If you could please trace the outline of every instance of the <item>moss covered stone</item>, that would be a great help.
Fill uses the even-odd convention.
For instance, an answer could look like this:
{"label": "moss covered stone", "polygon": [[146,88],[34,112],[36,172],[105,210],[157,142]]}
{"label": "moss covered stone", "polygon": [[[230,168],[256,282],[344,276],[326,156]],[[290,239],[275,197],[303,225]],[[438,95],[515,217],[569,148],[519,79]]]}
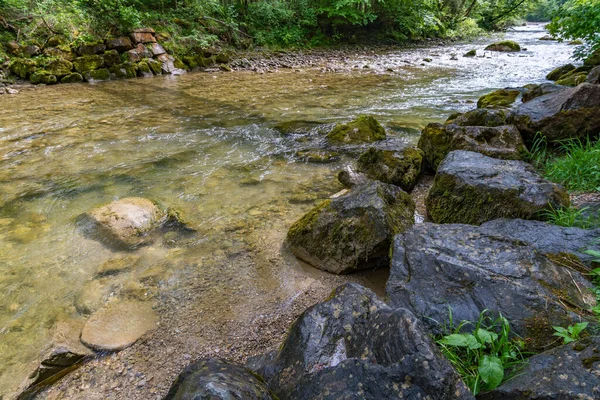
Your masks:
{"label": "moss covered stone", "polygon": [[593,53],[584,60],[584,65],[593,66],[600,65],[600,49],[596,49]]}
{"label": "moss covered stone", "polygon": [[83,81],[83,76],[80,74],[75,72],[65,76],[61,79],[62,84],[63,83],[78,83]]}
{"label": "moss covered stone", "polygon": [[558,80],[559,78],[567,73],[576,69],[576,67],[572,64],[567,64],[556,68],[549,73],[547,74],[546,79],[554,81]]}
{"label": "moss covered stone", "polygon": [[386,139],[386,134],[385,130],[376,119],[370,116],[361,115],[355,120],[345,124],[337,124],[326,137],[331,143],[338,144],[354,144],[369,143]]}
{"label": "moss covered stone", "polygon": [[472,126],[493,127],[505,125],[507,124],[507,120],[508,114],[507,110],[501,109],[480,108],[478,109],[472,110],[465,113],[456,115],[452,118],[449,117],[446,123],[450,123],[461,126]]}
{"label": "moss covered stone", "polygon": [[462,56],[464,57],[475,57],[477,53],[478,52],[474,49],[473,49],[469,51]]}
{"label": "moss covered stone", "polygon": [[105,51],[102,57],[103,57],[104,63],[107,67],[109,67],[120,64],[121,62],[121,58],[118,52],[119,51],[112,49],[114,50],[109,50]]}
{"label": "moss covered stone", "polygon": [[48,71],[43,70],[41,71],[37,71],[30,76],[30,79],[31,83],[36,84],[53,84],[57,83],[57,77]]}
{"label": "moss covered stone", "polygon": [[291,226],[287,236],[287,242],[292,253],[299,258],[316,267],[337,274],[344,274],[381,264],[386,265],[390,244],[393,236],[406,230],[414,223],[415,204],[409,195],[396,186],[377,182],[354,188],[347,195],[324,201]]}
{"label": "moss covered stone", "polygon": [[54,75],[58,77],[63,77],[72,73],[73,65],[70,61],[62,59],[56,59],[47,63],[45,70]]}
{"label": "moss covered stone", "polygon": [[108,69],[105,68],[86,72],[82,75],[86,78],[84,79],[89,82],[106,81],[110,80],[110,74]]}
{"label": "moss covered stone", "polygon": [[521,49],[520,45],[516,42],[509,40],[504,40],[506,41],[497,42],[489,45],[484,49],[488,51],[509,52],[517,52],[521,51]]}
{"label": "moss covered stone", "polygon": [[509,107],[513,104],[520,93],[520,91],[515,89],[500,89],[485,95],[480,98],[477,103],[477,108],[502,108]]}
{"label": "moss covered stone", "polygon": [[34,73],[37,69],[37,65],[34,60],[28,59],[17,58],[12,60],[9,65],[9,68],[12,73],[16,75],[22,79],[26,79],[30,74]]}
{"label": "moss covered stone", "polygon": [[182,60],[187,66],[190,70],[192,70],[198,67],[197,57],[191,56],[184,56],[182,59]]}
{"label": "moss covered stone", "polygon": [[370,148],[357,159],[357,171],[363,173],[370,179],[377,180],[382,182],[399,186],[404,190],[409,191],[413,189],[421,172],[423,157],[423,152],[419,149],[408,147],[400,151],[385,150]]}
{"label": "moss covered stone", "polygon": [[560,78],[560,79],[556,81],[557,86],[558,85],[567,86],[576,86],[586,81],[588,74],[587,72],[579,72],[577,73],[569,74]]}
{"label": "moss covered stone", "polygon": [[159,62],[153,59],[147,59],[146,62],[148,66],[154,75],[161,75],[162,73],[162,64]]}
{"label": "moss covered stone", "polygon": [[178,69],[187,70],[188,68],[185,63],[182,62],[179,58],[175,57],[174,58],[173,63],[174,67]]}
{"label": "moss covered stone", "polygon": [[91,71],[99,69],[104,66],[104,58],[100,55],[89,55],[85,56],[79,57],[72,61],[76,71],[82,74]]}
{"label": "moss covered stone", "polygon": [[143,61],[138,63],[137,64],[137,73],[139,77],[151,77],[154,75],[151,70],[150,67],[147,62]]}

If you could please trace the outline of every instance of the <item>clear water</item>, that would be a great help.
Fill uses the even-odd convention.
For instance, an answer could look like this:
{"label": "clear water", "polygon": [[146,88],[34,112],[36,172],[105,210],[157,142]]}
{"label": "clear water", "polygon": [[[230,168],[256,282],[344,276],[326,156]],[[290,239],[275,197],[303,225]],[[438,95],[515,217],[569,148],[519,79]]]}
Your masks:
{"label": "clear water", "polygon": [[[230,280],[241,275],[254,293],[275,292],[283,299],[292,299],[299,288],[293,278],[312,272],[305,270],[287,273],[294,265],[263,268],[247,266],[216,270],[209,265],[199,266],[198,260],[220,253],[279,251],[286,227],[317,201],[339,191],[334,172],[352,159],[347,155],[330,164],[308,164],[297,157],[295,151],[325,146],[317,130],[300,135],[284,135],[274,128],[278,123],[299,120],[333,123],[348,120],[362,113],[376,116],[395,140],[414,144],[420,128],[430,122],[444,120],[451,112],[471,109],[479,96],[491,89],[541,82],[550,69],[570,61],[572,46],[536,40],[545,34],[541,26],[528,26],[506,33],[506,38],[516,40],[529,50],[516,54],[486,53],[471,59],[461,55],[473,48],[482,49],[491,39],[468,44],[406,50],[331,62],[332,73],[318,69],[288,70],[262,75],[251,73],[191,73],[183,76],[82,85],[47,86],[13,96],[0,96],[0,348],[0,393],[10,396],[32,370],[31,365],[50,340],[57,323],[85,321],[86,317],[75,306],[82,292],[97,284],[96,273],[101,264],[126,256],[135,257],[135,267],[128,273],[101,279],[103,299],[147,296],[160,304],[160,291],[175,290],[183,279],[206,279],[206,298],[221,306],[207,309],[216,318],[236,319],[236,307],[228,307]],[[128,253],[115,251],[85,236],[77,217],[94,207],[127,196],[143,196],[180,210],[198,232],[188,235],[169,234],[154,244]],[[246,300],[260,303],[260,296]]]}

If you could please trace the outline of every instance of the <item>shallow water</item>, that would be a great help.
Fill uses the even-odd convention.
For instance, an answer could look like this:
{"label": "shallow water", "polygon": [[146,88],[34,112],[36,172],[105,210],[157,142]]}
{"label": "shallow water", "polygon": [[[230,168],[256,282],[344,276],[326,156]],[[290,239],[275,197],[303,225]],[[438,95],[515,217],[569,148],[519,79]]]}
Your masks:
{"label": "shallow water", "polygon": [[[0,355],[0,394],[11,395],[32,370],[31,365],[50,341],[57,324],[84,321],[96,305],[122,298],[151,299],[160,305],[162,292],[177,290],[183,279],[206,280],[206,311],[215,319],[235,320],[242,300],[260,304],[260,296],[240,297],[240,291],[271,294],[285,300],[295,297],[299,284],[295,277],[316,273],[291,264],[269,268],[247,265],[224,268],[222,264],[205,262],[218,255],[262,251],[279,252],[280,243],[269,239],[285,235],[269,231],[271,226],[287,226],[306,209],[340,189],[334,174],[358,149],[336,149],[342,155],[330,164],[307,163],[295,153],[300,150],[324,148],[325,144],[318,128],[288,136],[275,129],[278,123],[300,120],[333,124],[363,114],[373,114],[387,128],[392,141],[411,144],[417,141],[419,129],[429,122],[442,121],[452,112],[469,110],[480,95],[492,89],[542,82],[548,71],[569,61],[573,48],[564,44],[536,40],[545,34],[540,25],[518,28],[504,36],[516,40],[528,50],[515,54],[482,52],[474,59],[460,56],[472,48],[482,49],[490,39],[469,44],[413,49],[368,56],[358,54],[352,60],[332,61],[328,73],[319,69],[287,70],[262,75],[254,73],[192,73],[182,76],[112,82],[93,85],[60,85],[23,92],[17,96],[0,96]],[[196,233],[168,232],[154,244],[131,252],[114,251],[88,236],[78,216],[115,199],[131,196],[147,197],[182,212]],[[125,273],[97,279],[98,267],[126,256],[131,267]]]}

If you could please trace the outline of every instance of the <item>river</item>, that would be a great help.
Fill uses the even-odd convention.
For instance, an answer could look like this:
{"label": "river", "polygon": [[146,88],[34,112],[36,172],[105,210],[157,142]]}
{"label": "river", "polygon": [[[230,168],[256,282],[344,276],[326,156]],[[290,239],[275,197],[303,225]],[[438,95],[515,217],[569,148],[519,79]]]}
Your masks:
{"label": "river", "polygon": [[[570,62],[573,46],[537,39],[545,34],[540,24],[512,29],[504,38],[517,41],[528,50],[515,54],[482,52],[491,37],[467,44],[412,48],[377,54],[359,53],[347,60],[332,60],[321,68],[287,69],[271,73],[233,72],[200,73],[94,84],[57,85],[26,90],[16,96],[0,95],[0,366],[0,398],[11,398],[35,367],[38,357],[65,329],[75,337],[91,311],[105,303],[130,298],[152,302],[162,321],[148,340],[118,354],[95,359],[44,394],[42,398],[159,398],[181,366],[202,355],[217,355],[239,359],[277,346],[287,325],[297,313],[345,280],[355,280],[381,291],[386,272],[334,278],[298,262],[281,248],[288,226],[319,201],[340,190],[334,173],[350,161],[356,149],[338,156],[330,163],[309,163],[298,151],[324,148],[325,142],[318,128],[299,134],[284,134],[276,127],[290,121],[316,121],[328,124],[349,120],[360,114],[374,115],[387,129],[392,140],[414,145],[421,128],[430,122],[443,121],[450,113],[474,108],[477,97],[493,89],[542,82],[552,68]],[[95,207],[129,195],[146,197],[183,212],[196,233],[171,232],[154,244],[129,252],[117,252],[90,238],[80,224],[80,215]],[[122,274],[99,278],[96,273],[103,263],[124,259],[132,266]],[[481,50],[475,59],[461,56],[473,47]]]}

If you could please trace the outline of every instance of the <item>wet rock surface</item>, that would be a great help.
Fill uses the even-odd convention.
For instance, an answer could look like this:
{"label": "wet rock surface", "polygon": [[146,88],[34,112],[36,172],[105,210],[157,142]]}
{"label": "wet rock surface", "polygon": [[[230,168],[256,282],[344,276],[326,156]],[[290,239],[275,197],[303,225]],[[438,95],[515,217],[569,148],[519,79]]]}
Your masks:
{"label": "wet rock surface", "polygon": [[489,45],[484,49],[488,51],[507,52],[517,52],[521,51],[521,47],[520,46],[517,42],[509,40],[504,40],[506,41],[497,42]]}
{"label": "wet rock surface", "polygon": [[291,226],[287,235],[287,243],[291,251],[295,256],[320,269],[337,274],[345,274],[358,270],[385,264],[393,235],[403,231],[413,224],[415,205],[409,195],[398,187],[376,181],[370,184],[357,187],[344,196],[324,201]]}
{"label": "wet rock surface", "polygon": [[593,286],[576,271],[552,261],[527,243],[503,234],[503,229],[493,230],[493,225],[481,227],[455,224],[443,225],[424,223],[415,226],[403,234],[395,237],[393,245],[390,277],[387,284],[387,294],[392,307],[405,307],[414,311],[433,332],[440,332],[444,324],[448,323],[450,309],[454,321],[476,321],[480,313],[485,309],[504,315],[511,323],[511,329],[524,339],[528,348],[539,348],[555,342],[552,326],[566,326],[578,320],[596,302],[589,289]]}
{"label": "wet rock surface", "polygon": [[478,108],[506,108],[511,106],[515,102],[517,98],[520,94],[520,91],[516,89],[500,89],[483,96],[478,100],[477,105]]}
{"label": "wet rock surface", "polygon": [[164,400],[194,400],[198,399],[225,400],[235,399],[254,400],[274,400],[265,383],[249,370],[240,366],[216,359],[205,359],[196,362],[185,368],[174,382]]}
{"label": "wet rock surface", "polygon": [[589,337],[574,343],[570,343],[554,349],[530,357],[523,370],[514,378],[492,391],[477,397],[483,400],[541,399],[548,400],[571,399],[591,400],[600,398],[600,337]]}
{"label": "wet rock surface", "polygon": [[371,148],[361,155],[357,161],[357,171],[365,174],[367,178],[398,186],[404,190],[409,191],[413,189],[422,170],[423,154],[421,150],[409,147],[399,151],[385,150]]}
{"label": "wet rock surface", "polygon": [[386,139],[386,133],[384,129],[375,118],[368,116],[361,116],[355,120],[345,124],[338,124],[327,134],[327,138],[331,144],[354,144],[369,143]]}
{"label": "wet rock surface", "polygon": [[449,118],[446,123],[462,126],[470,126],[493,127],[507,125],[508,111],[501,109],[479,108],[462,114],[456,115],[455,118]]}
{"label": "wet rock surface", "polygon": [[265,357],[263,365],[255,365],[278,397],[282,399],[371,399],[402,398],[469,399],[473,398],[449,363],[443,357],[417,318],[407,309],[392,309],[378,299],[373,292],[355,284],[346,284],[336,289],[328,300],[309,308],[296,320],[280,350],[275,356]]}
{"label": "wet rock surface", "polygon": [[542,178],[533,166],[521,161],[496,159],[474,152],[458,150],[449,153],[439,167],[432,187],[426,201],[428,213],[432,221],[438,223],[462,223],[478,225],[484,222],[499,218],[543,219],[545,211],[569,205],[569,197],[564,188]]}

